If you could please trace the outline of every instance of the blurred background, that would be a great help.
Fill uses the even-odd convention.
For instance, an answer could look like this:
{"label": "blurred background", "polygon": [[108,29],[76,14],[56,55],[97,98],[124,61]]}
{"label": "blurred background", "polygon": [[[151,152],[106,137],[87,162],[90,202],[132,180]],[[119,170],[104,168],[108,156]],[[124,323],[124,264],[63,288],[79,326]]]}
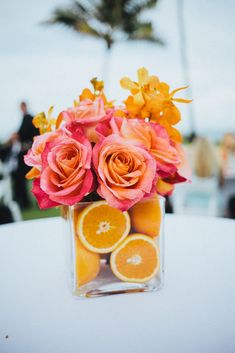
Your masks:
{"label": "blurred background", "polygon": [[92,77],[106,80],[106,92],[109,99],[116,98],[121,102],[127,93],[120,89],[119,79],[124,76],[135,78],[137,69],[143,66],[162,80],[167,82],[174,88],[189,84],[188,97],[194,100],[190,105],[180,106],[183,121],[177,126],[184,135],[185,145],[192,169],[192,184],[178,186],[173,197],[169,198],[167,208],[168,212],[235,218],[235,126],[233,114],[235,99],[233,85],[235,42],[231,39],[235,29],[234,15],[235,1],[203,0],[116,1],[88,0],[74,2],[70,0],[43,0],[39,2],[30,0],[1,0],[0,5],[0,78],[1,91],[0,102],[0,223],[59,215],[59,210],[40,211],[30,194],[30,182],[24,181],[25,169],[22,162],[23,156],[30,147],[33,135],[37,133],[31,126],[32,116],[54,105],[56,113],[71,105],[84,87],[89,87],[89,82]]}

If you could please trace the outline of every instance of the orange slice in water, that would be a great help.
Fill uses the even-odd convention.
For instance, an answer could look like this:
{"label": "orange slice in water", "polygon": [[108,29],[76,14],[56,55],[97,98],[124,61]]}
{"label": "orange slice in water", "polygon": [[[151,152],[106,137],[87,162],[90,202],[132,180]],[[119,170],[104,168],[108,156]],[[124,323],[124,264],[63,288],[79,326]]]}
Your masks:
{"label": "orange slice in water", "polygon": [[100,257],[99,255],[89,251],[82,245],[77,236],[75,236],[75,260],[76,280],[77,286],[80,287],[85,284],[95,279],[99,272],[100,268]]}
{"label": "orange slice in water", "polygon": [[145,235],[139,234],[132,234],[126,238],[122,244],[117,248],[114,251],[111,255],[110,262],[111,268],[116,277],[123,281],[132,282],[144,282],[148,281],[156,275],[159,269],[159,252],[158,247],[155,242],[151,237]]}
{"label": "orange slice in water", "polygon": [[108,205],[106,201],[97,201],[90,205],[85,208],[80,214],[78,218],[77,225],[77,231],[79,238],[84,246],[89,250],[96,253],[107,253],[113,251],[125,238],[129,234],[130,230],[130,218],[127,212],[123,212]]}
{"label": "orange slice in water", "polygon": [[159,199],[157,195],[156,197],[149,199],[144,200],[134,205],[129,211],[130,216],[132,225],[135,229],[136,232],[145,234],[154,237],[158,236],[160,233],[161,219],[162,221],[161,213],[161,209]]}

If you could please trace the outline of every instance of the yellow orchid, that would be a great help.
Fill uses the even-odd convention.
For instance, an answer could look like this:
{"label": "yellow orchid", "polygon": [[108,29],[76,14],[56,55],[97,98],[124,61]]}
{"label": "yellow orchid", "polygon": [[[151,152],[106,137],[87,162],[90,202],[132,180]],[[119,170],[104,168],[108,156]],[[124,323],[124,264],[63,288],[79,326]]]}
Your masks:
{"label": "yellow orchid", "polygon": [[[133,81],[127,77],[122,78],[120,81],[121,87],[130,91],[133,95],[138,95],[136,94],[150,91],[149,92],[157,88],[159,81],[158,77],[156,76],[149,76],[148,71],[148,70],[144,68],[140,68],[137,72],[138,79],[138,83]],[[143,96],[140,101],[144,103],[144,101]]]}
{"label": "yellow orchid", "polygon": [[51,106],[48,111],[47,115],[43,112],[40,113],[36,115],[33,119],[33,125],[37,128],[39,129],[40,134],[42,134],[54,130],[57,124],[57,120],[51,116],[54,108],[55,107]]}
{"label": "yellow orchid", "polygon": [[94,78],[90,80],[90,81],[94,89],[94,93],[88,88],[83,89],[83,90],[80,96],[79,95],[79,100],[74,100],[74,107],[75,107],[79,106],[80,102],[88,99],[93,101],[98,97],[102,97],[104,104],[106,108],[110,108],[113,107],[113,101],[108,101],[103,91],[104,87],[104,83],[102,80],[98,81],[97,78]]}
{"label": "yellow orchid", "polygon": [[104,86],[104,82],[102,81],[98,81],[96,77],[94,79],[93,77],[90,81],[94,89],[94,93],[88,88],[83,89],[83,90],[80,96],[79,95],[79,100],[74,100],[74,105],[75,107],[79,105],[80,102],[88,99],[94,101],[97,96],[101,96],[105,97],[103,93]]}
{"label": "yellow orchid", "polygon": [[[96,97],[102,95],[103,93],[104,86],[104,82],[102,81],[98,81],[96,77],[94,79],[93,77],[90,81],[94,89],[94,93],[92,93],[90,89],[86,88],[84,89],[79,97],[80,102],[81,101],[89,99],[93,101],[94,101]],[[75,100],[74,103],[74,105],[75,107],[79,105],[79,101]]]}
{"label": "yellow orchid", "polygon": [[95,77],[96,78],[92,78],[90,81],[93,86],[95,92],[99,92],[98,93],[103,91],[104,87],[104,83],[101,79],[101,81],[97,81],[99,80]]}
{"label": "yellow orchid", "polygon": [[147,118],[151,121],[158,122],[166,127],[167,131],[172,135],[173,139],[179,141],[181,137],[178,131],[170,126],[177,124],[181,118],[180,110],[175,106],[174,102],[185,103],[190,103],[192,100],[180,98],[174,98],[174,95],[179,91],[189,87],[187,86],[178,88],[170,92],[170,88],[168,84],[164,82],[160,82],[156,76],[149,76],[148,71],[144,68],[142,68],[137,71],[138,82],[133,81],[127,77],[125,77],[120,81],[121,87],[130,91],[131,95],[126,99],[125,104],[131,118]]}
{"label": "yellow orchid", "polygon": [[146,103],[145,94],[150,95],[154,92],[158,85],[159,81],[158,77],[154,76],[149,76],[148,71],[144,68],[137,70],[138,82],[134,82],[129,77],[125,77],[120,80],[121,87],[130,91],[133,96],[129,96],[125,102],[127,109],[129,112],[131,117],[135,118],[140,116],[145,118],[149,116],[144,116],[147,112],[142,115]]}

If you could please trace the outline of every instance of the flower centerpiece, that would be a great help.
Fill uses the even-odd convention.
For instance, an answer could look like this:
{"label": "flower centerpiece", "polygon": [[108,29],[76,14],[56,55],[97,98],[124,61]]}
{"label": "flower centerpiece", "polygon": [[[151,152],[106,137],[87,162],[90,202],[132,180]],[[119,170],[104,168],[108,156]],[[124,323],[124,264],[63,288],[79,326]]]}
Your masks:
{"label": "flower centerpiece", "polygon": [[34,117],[33,122],[41,134],[35,137],[32,147],[25,156],[25,163],[32,167],[26,177],[33,180],[32,191],[42,209],[59,206],[69,206],[69,219],[72,225],[71,239],[72,251],[71,261],[73,293],[82,296],[92,296],[116,292],[157,290],[162,286],[163,264],[163,232],[164,196],[172,194],[175,184],[189,180],[188,166],[182,146],[182,136],[174,126],[180,121],[181,115],[175,103],[187,103],[191,101],[181,98],[175,98],[175,94],[186,87],[179,88],[171,91],[167,83],[161,81],[155,76],[150,76],[145,68],[140,68],[137,83],[126,77],[120,80],[121,88],[128,90],[129,94],[123,105],[115,105],[113,101],[108,101],[104,93],[104,83],[92,78],[93,90],[85,88],[72,107],[60,112],[57,118],[52,117],[54,108],[50,108],[48,114],[40,113]]}

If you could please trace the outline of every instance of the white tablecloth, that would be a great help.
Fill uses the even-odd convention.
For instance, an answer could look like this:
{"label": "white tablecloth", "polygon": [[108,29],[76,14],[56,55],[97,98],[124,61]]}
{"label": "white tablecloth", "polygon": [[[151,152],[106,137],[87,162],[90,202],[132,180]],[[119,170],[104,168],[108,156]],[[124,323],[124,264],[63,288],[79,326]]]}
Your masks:
{"label": "white tablecloth", "polygon": [[154,293],[131,294],[81,300],[74,300],[71,295],[66,280],[63,249],[64,244],[62,220],[57,218],[45,220],[24,222],[0,227],[0,353],[158,353],[235,353],[235,222],[229,220],[171,216],[166,216],[166,261],[165,286],[161,291]]}

